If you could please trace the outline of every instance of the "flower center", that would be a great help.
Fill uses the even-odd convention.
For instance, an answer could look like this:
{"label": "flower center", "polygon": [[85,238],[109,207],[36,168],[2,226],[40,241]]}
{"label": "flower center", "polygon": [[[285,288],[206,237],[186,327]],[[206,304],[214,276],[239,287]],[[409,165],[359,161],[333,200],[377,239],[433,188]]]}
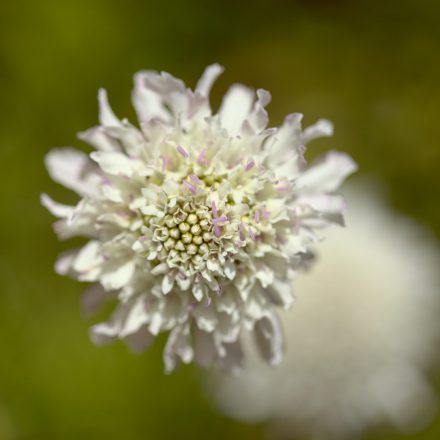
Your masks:
{"label": "flower center", "polygon": [[166,260],[172,265],[180,264],[189,265],[191,262],[193,267],[199,266],[203,261],[207,259],[210,249],[210,244],[213,238],[213,233],[214,225],[210,209],[202,205],[197,206],[194,202],[188,201],[182,202],[176,199],[170,199],[165,216],[159,222],[153,233],[153,240],[162,244],[161,260]]}

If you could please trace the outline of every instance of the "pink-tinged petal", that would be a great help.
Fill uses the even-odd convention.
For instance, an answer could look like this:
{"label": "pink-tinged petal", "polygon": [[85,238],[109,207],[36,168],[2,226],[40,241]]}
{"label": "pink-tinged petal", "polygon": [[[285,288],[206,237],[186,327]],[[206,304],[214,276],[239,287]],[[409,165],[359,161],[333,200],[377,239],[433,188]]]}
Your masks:
{"label": "pink-tinged petal", "polygon": [[109,127],[113,126],[118,127],[122,125],[120,120],[117,118],[109,104],[107,93],[105,89],[101,88],[98,92],[99,114],[99,118],[100,124],[105,127]]}
{"label": "pink-tinged petal", "polygon": [[254,93],[251,89],[239,84],[235,84],[229,89],[224,98],[220,108],[219,113],[221,124],[228,132],[230,135],[235,136],[239,131],[244,121],[248,116],[252,108],[252,105],[254,101]]}
{"label": "pink-tinged petal", "polygon": [[343,153],[337,152],[330,152],[325,157],[321,158],[302,174],[296,181],[296,187],[299,191],[304,192],[324,191],[327,192],[335,191],[345,179],[348,176],[357,170],[357,166],[351,157]]}
{"label": "pink-tinged petal", "polygon": [[255,338],[258,350],[263,359],[267,361],[270,365],[275,366],[277,365],[282,361],[284,352],[284,338],[280,321],[274,312],[267,312],[263,318],[256,322],[254,329]]}
{"label": "pink-tinged petal", "polygon": [[116,298],[116,292],[109,292],[104,289],[100,284],[96,283],[88,287],[84,292],[81,298],[80,304],[82,313],[87,317],[89,317],[101,310],[105,303],[111,298]]}
{"label": "pink-tinged petal", "polygon": [[57,217],[62,218],[69,218],[73,214],[75,207],[62,204],[56,202],[52,199],[46,194],[41,194],[40,199],[42,205],[49,210],[50,213]]}
{"label": "pink-tinged petal", "polygon": [[59,148],[51,150],[45,157],[45,163],[50,176],[53,180],[74,191],[81,195],[95,195],[97,192],[96,182],[100,179],[96,173],[96,166],[90,160],[86,154],[78,150],[67,147],[65,148]]}
{"label": "pink-tinged petal", "polygon": [[317,138],[324,137],[329,137],[333,135],[334,128],[333,123],[328,120],[324,119],[320,119],[313,125],[306,128],[303,132],[301,137],[302,143],[306,144],[311,141]]}
{"label": "pink-tinged petal", "polygon": [[131,351],[135,353],[141,353],[150,347],[155,338],[149,331],[147,326],[143,326],[135,333],[130,334],[124,337],[124,341]]}
{"label": "pink-tinged petal", "polygon": [[198,329],[194,329],[194,357],[197,364],[203,367],[209,367],[213,363],[215,356],[215,348],[212,335]]}
{"label": "pink-tinged petal", "polygon": [[207,67],[201,77],[196,86],[195,92],[203,96],[208,97],[213,84],[215,82],[219,75],[223,73],[224,69],[222,66],[216,63],[211,65]]}

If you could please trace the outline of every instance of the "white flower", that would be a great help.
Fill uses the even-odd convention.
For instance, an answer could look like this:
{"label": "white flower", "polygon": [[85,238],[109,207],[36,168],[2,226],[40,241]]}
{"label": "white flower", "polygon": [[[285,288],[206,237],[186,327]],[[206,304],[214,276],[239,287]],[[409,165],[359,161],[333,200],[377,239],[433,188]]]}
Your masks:
{"label": "white flower", "polygon": [[413,223],[390,212],[378,200],[366,198],[366,190],[353,192],[349,200],[348,228],[343,237],[338,230],[332,230],[320,249],[321,260],[316,264],[310,274],[299,278],[297,283],[298,299],[293,311],[282,315],[288,350],[283,363],[274,371],[260,363],[250,345],[243,344],[248,363],[239,378],[218,376],[210,383],[220,407],[234,418],[250,421],[269,421],[273,430],[285,438],[299,434],[303,438],[333,439],[354,438],[368,426],[390,422],[402,430],[418,429],[428,421],[433,412],[434,394],[425,373],[434,360],[439,333],[438,314],[440,299],[438,269],[440,265],[440,257],[431,237]]}
{"label": "white flower", "polygon": [[356,167],[348,156],[334,151],[308,169],[302,156],[306,144],[315,137],[332,135],[332,124],[323,120],[301,132],[301,114],[290,114],[279,129],[267,128],[268,116],[265,107],[270,102],[270,94],[264,90],[253,91],[241,85],[233,85],[225,96],[217,114],[212,115],[208,97],[213,82],[223,70],[219,65],[207,67],[194,92],[167,73],[141,72],[136,74],[132,100],[139,119],[140,129],[116,117],[109,105],[105,90],[99,90],[100,124],[78,135],[96,149],[90,156],[70,148],[56,149],[47,154],[46,165],[53,179],[78,193],[82,198],[76,206],[60,205],[43,194],[42,203],[59,219],[54,225],[59,237],[85,236],[90,239],[83,248],[63,254],[56,264],[57,271],[94,284],[87,292],[84,301],[86,309],[94,308],[107,298],[117,298],[119,303],[111,319],[91,328],[91,337],[98,345],[119,337],[135,350],[145,350],[159,332],[170,331],[164,352],[166,370],[171,372],[179,359],[185,363],[194,360],[202,365],[216,364],[228,369],[239,368],[242,358],[240,335],[245,328],[253,331],[262,356],[271,364],[278,364],[282,356],[282,333],[274,307],[288,308],[292,302],[291,279],[308,255],[310,243],[316,241],[315,231],[331,223],[342,224],[343,199],[332,193]]}

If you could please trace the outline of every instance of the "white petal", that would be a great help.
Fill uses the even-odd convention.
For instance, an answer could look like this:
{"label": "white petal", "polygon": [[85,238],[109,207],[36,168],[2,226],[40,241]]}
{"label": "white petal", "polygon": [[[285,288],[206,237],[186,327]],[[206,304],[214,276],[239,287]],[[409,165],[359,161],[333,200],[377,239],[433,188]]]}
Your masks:
{"label": "white petal", "polygon": [[236,269],[235,265],[231,260],[227,260],[224,265],[223,269],[225,274],[228,279],[233,280],[235,277],[236,273]]}
{"label": "white petal", "polygon": [[257,101],[255,104],[254,109],[248,119],[250,123],[253,128],[257,133],[261,133],[266,127],[268,123],[268,115],[265,107],[271,100],[271,96],[269,92],[260,88],[257,92]]}
{"label": "white petal", "polygon": [[210,91],[213,84],[220,74],[223,73],[224,69],[221,65],[217,64],[212,64],[206,68],[202,76],[198,82],[196,87],[195,92],[205,97],[209,96]]}
{"label": "white petal", "polygon": [[41,204],[45,207],[55,216],[61,218],[67,218],[71,216],[74,211],[74,207],[58,203],[54,201],[46,194],[41,194],[40,198]]}
{"label": "white petal", "polygon": [[172,276],[169,273],[164,275],[162,282],[162,290],[163,294],[167,294],[173,289],[174,283],[174,277]]}
{"label": "white petal", "polygon": [[276,280],[264,290],[265,294],[274,305],[280,306],[286,309],[290,308],[294,301],[293,292],[292,286],[287,282],[283,282]]}
{"label": "white petal", "polygon": [[89,155],[94,161],[98,163],[101,169],[107,173],[113,175],[121,175],[125,176],[130,177],[135,173],[141,172],[143,168],[140,161],[132,159],[128,157],[124,154],[119,152],[106,152],[96,151],[98,152],[93,152]]}
{"label": "white petal", "polygon": [[100,280],[103,286],[108,290],[119,289],[125,286],[129,282],[133,275],[135,268],[135,264],[133,260],[128,260],[127,262],[119,264],[115,268],[112,263],[112,270],[107,271],[101,275]]}
{"label": "white petal", "polygon": [[183,328],[177,327],[172,330],[168,338],[164,351],[164,360],[166,373],[169,373],[173,371],[177,362],[177,358],[180,358],[184,363],[188,363],[192,361],[194,353],[191,344],[189,332],[189,327]]}
{"label": "white petal", "polygon": [[320,119],[313,125],[306,128],[303,132],[301,137],[302,143],[306,144],[312,140],[321,137],[329,137],[333,135],[333,131],[334,127],[332,122],[328,120],[324,119]]}
{"label": "white petal", "polygon": [[110,136],[109,136],[104,128],[100,126],[96,127],[93,127],[83,132],[78,133],[77,136],[79,139],[90,144],[98,150],[105,151],[120,151],[120,147],[118,142]]}
{"label": "white petal", "polygon": [[50,176],[55,181],[76,192],[81,195],[95,195],[97,191],[96,184],[95,186],[97,176],[95,173],[94,166],[86,154],[78,150],[68,148],[60,148],[51,150],[45,157],[45,163]]}
{"label": "white petal", "polygon": [[222,126],[227,130],[230,135],[236,135],[239,131],[243,122],[248,116],[251,110],[254,99],[254,93],[251,89],[239,84],[235,84],[229,89],[224,98],[219,111],[220,119]]}
{"label": "white petal", "polygon": [[61,254],[57,259],[54,270],[60,275],[68,275],[73,271],[72,267],[75,260],[80,250],[76,249],[74,250],[69,250]]}
{"label": "white petal", "polygon": [[106,126],[121,126],[121,122],[115,115],[109,104],[108,99],[107,93],[105,89],[101,88],[98,93],[99,111],[99,120],[101,125]]}
{"label": "white petal", "polygon": [[157,92],[152,90],[145,85],[145,77],[152,74],[149,72],[141,71],[134,75],[134,89],[132,93],[132,102],[137,114],[138,118],[141,123],[145,123],[152,119],[159,119],[166,122],[170,120],[170,114],[163,105],[161,96]]}
{"label": "white petal", "polygon": [[210,332],[214,331],[218,322],[218,318],[215,310],[211,307],[199,306],[193,311],[193,315],[196,321],[198,328],[203,331]]}
{"label": "white petal", "polygon": [[98,263],[99,265],[102,259],[100,255],[100,243],[95,240],[91,240],[83,247],[82,247],[74,261],[73,267],[75,271],[80,272],[86,272],[94,268]]}
{"label": "white petal", "polygon": [[306,194],[303,196],[301,196],[295,201],[299,204],[305,204],[313,208],[314,210],[329,213],[342,213],[346,208],[346,204],[345,200],[342,196],[329,194],[318,193],[316,194]]}
{"label": "white petal", "polygon": [[99,346],[109,343],[117,337],[119,332],[119,328],[117,324],[113,322],[105,322],[93,326],[90,330],[90,337],[93,343]]}
{"label": "white petal", "polygon": [[144,298],[140,297],[130,305],[119,335],[122,338],[135,333],[145,324],[148,323],[149,319]]}
{"label": "white petal", "polygon": [[276,132],[268,142],[270,152],[267,159],[269,163],[277,164],[282,164],[288,161],[292,158],[296,160],[300,159],[301,151],[299,150],[301,142],[301,122],[303,115],[299,113],[295,113],[287,116],[284,121],[283,124]]}
{"label": "white petal", "polygon": [[271,365],[275,366],[279,364],[283,358],[284,344],[284,339],[281,326],[278,317],[272,312],[270,312],[256,323],[254,328],[255,338],[260,355]]}
{"label": "white petal", "polygon": [[357,170],[357,166],[351,157],[343,153],[337,152],[331,152],[314,164],[297,179],[296,186],[302,191],[307,191],[311,192],[316,191],[326,191],[328,192],[336,190],[341,184],[345,178]]}
{"label": "white petal", "polygon": [[204,298],[206,289],[204,287],[201,283],[196,283],[193,287],[192,291],[194,296],[196,300],[200,302]]}

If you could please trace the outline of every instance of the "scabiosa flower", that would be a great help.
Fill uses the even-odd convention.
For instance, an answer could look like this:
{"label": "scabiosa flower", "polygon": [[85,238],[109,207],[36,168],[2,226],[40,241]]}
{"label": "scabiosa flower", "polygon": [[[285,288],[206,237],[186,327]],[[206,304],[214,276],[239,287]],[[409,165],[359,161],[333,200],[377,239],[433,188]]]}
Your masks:
{"label": "scabiosa flower", "polygon": [[222,375],[210,376],[210,395],[214,395],[221,409],[232,417],[250,422],[267,421],[274,438],[341,439],[356,439],[368,428],[389,422],[402,431],[410,431],[422,428],[433,414],[435,398],[427,373],[436,361],[439,334],[438,313],[440,306],[439,250],[431,236],[418,225],[390,211],[383,201],[371,196],[372,187],[353,190],[349,196],[348,228],[341,237],[339,230],[331,230],[320,247],[320,259],[310,272],[296,280],[297,300],[294,309],[281,315],[286,337],[287,353],[283,362],[277,369],[269,369],[260,362],[248,339],[243,343],[247,362],[239,378]]}
{"label": "scabiosa flower", "polygon": [[291,280],[308,255],[309,247],[317,238],[315,232],[331,223],[342,224],[343,199],[333,193],[348,174],[355,170],[355,164],[348,156],[334,151],[308,169],[303,157],[306,143],[317,137],[332,135],[332,125],[324,119],[301,132],[301,114],[290,114],[279,129],[267,128],[268,116],[265,107],[270,102],[270,94],[264,90],[253,91],[241,85],[233,85],[225,96],[217,114],[212,114],[208,98],[211,86],[223,68],[214,64],[208,67],[193,91],[169,74],[146,71],[135,74],[132,100],[139,119],[139,129],[114,115],[104,89],[98,92],[100,124],[78,135],[97,150],[88,155],[68,147],[51,151],[46,158],[47,169],[54,180],[77,192],[82,198],[76,206],[60,205],[43,194],[42,203],[59,219],[54,225],[59,237],[85,236],[90,239],[83,248],[62,254],[56,265],[57,271],[94,284],[88,290],[83,302],[88,310],[108,298],[117,298],[118,304],[110,320],[92,327],[91,338],[98,345],[119,337],[135,350],[145,350],[159,332],[170,332],[164,351],[165,369],[171,372],[179,360],[188,363],[194,359],[201,365],[215,364],[230,370],[238,369],[242,360],[240,337],[244,327],[252,331],[262,356],[271,365],[281,361],[283,342],[281,328],[274,310],[276,306],[287,308],[292,304]]}

